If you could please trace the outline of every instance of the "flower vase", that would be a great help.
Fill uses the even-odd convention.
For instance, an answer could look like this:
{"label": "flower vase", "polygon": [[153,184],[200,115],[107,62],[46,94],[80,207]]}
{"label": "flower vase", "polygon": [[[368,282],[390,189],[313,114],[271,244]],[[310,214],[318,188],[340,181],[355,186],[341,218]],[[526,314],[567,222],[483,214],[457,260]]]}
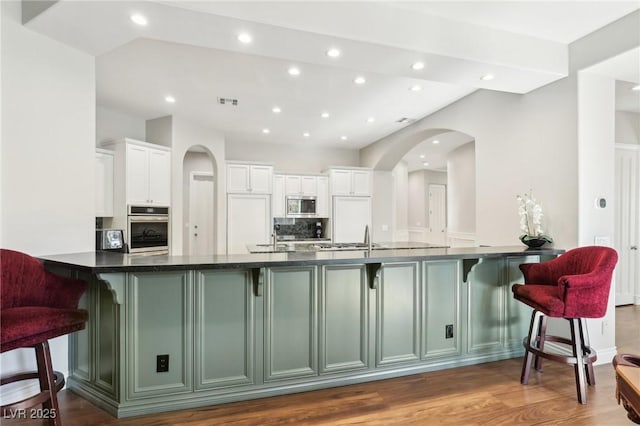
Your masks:
{"label": "flower vase", "polygon": [[552,238],[545,235],[532,236],[528,235],[521,235],[520,238],[521,242],[528,246],[530,248],[541,248],[544,244],[553,242]]}

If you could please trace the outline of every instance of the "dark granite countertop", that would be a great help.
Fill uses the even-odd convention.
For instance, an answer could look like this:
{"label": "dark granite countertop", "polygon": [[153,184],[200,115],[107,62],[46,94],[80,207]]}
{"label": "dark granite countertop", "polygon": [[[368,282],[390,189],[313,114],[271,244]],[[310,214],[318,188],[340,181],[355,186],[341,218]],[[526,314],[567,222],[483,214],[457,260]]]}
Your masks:
{"label": "dark granite countertop", "polygon": [[191,269],[222,269],[255,268],[273,266],[283,266],[333,264],[376,263],[424,260],[493,258],[508,256],[536,255],[540,254],[554,256],[563,253],[563,249],[530,249],[524,246],[497,246],[493,247],[400,249],[374,250],[369,254],[366,250],[356,251],[294,252],[284,253],[266,253],[239,255],[177,256],[145,256],[106,252],[89,252],[39,256],[40,260],[49,265],[79,271],[94,273],[186,270]]}
{"label": "dark granite countertop", "polygon": [[[275,251],[272,244],[255,244],[247,245],[247,248],[250,253],[267,253],[290,252],[299,252],[338,251],[363,251],[362,247],[355,248],[320,248],[324,244],[332,245],[330,240],[307,240],[302,242],[298,241],[291,242],[289,241],[284,242],[278,241]],[[372,244],[372,250],[416,249],[439,248],[448,248],[448,246],[419,242],[381,242]]]}

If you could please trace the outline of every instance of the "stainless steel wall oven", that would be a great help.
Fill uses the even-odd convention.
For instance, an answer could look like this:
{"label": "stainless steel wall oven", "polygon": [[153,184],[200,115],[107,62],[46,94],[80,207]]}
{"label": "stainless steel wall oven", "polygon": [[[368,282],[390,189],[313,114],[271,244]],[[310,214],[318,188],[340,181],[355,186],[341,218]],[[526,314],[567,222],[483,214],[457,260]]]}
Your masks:
{"label": "stainless steel wall oven", "polygon": [[169,253],[170,243],[170,226],[169,207],[136,206],[130,205],[128,209],[127,231],[129,243],[129,253],[134,254],[157,255],[165,255]]}

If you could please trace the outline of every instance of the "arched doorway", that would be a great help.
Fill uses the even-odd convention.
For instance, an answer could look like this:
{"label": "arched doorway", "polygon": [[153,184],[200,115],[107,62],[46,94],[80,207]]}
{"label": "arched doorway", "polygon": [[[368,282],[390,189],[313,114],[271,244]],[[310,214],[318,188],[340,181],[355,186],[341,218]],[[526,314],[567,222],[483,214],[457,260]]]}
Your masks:
{"label": "arched doorway", "polygon": [[217,175],[215,159],[208,149],[200,145],[196,145],[189,148],[183,158],[183,198],[182,202],[183,216],[183,255],[206,255],[215,254],[216,248],[217,223],[216,218],[216,187]]}
{"label": "arched doorway", "polygon": [[[385,226],[385,220],[392,222],[390,238],[395,241],[416,241],[439,245],[464,246],[476,246],[476,205],[475,138],[465,133],[450,129],[427,129],[408,134],[387,149],[386,154],[380,156],[375,166],[376,188],[387,186],[391,188],[391,201],[379,199],[374,201],[374,227],[380,228]],[[392,208],[385,217],[384,204]]]}

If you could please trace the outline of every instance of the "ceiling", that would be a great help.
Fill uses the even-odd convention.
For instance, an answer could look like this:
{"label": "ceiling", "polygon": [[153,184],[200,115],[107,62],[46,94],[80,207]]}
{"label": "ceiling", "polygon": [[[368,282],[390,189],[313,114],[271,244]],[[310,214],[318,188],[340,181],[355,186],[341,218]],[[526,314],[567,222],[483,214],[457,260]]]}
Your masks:
{"label": "ceiling", "polygon": [[[567,75],[567,44],[639,8],[638,1],[538,2],[401,2],[391,1],[327,2],[298,1],[281,2],[101,1],[67,1],[27,3],[24,15],[27,27],[96,56],[97,104],[144,120],[173,114],[224,132],[227,143],[265,143],[298,144],[359,149],[481,88],[524,94]],[[426,154],[431,168],[442,169],[447,150],[464,142],[462,137],[449,135],[437,146],[428,141],[411,155]],[[134,13],[143,14],[148,20],[147,26],[137,26],[129,18]],[[252,36],[251,44],[239,43],[237,36],[244,31]],[[340,48],[341,55],[335,59],[325,55],[329,48]],[[290,76],[287,71],[293,65],[301,71],[299,76]],[[219,103],[219,98],[237,99],[237,105]],[[410,68],[418,60],[426,65],[421,71]],[[364,84],[353,83],[357,76],[366,78]],[[481,80],[486,73],[496,76],[491,80]],[[174,103],[164,101],[168,94],[176,99]],[[419,92],[409,89],[420,85]]]}

